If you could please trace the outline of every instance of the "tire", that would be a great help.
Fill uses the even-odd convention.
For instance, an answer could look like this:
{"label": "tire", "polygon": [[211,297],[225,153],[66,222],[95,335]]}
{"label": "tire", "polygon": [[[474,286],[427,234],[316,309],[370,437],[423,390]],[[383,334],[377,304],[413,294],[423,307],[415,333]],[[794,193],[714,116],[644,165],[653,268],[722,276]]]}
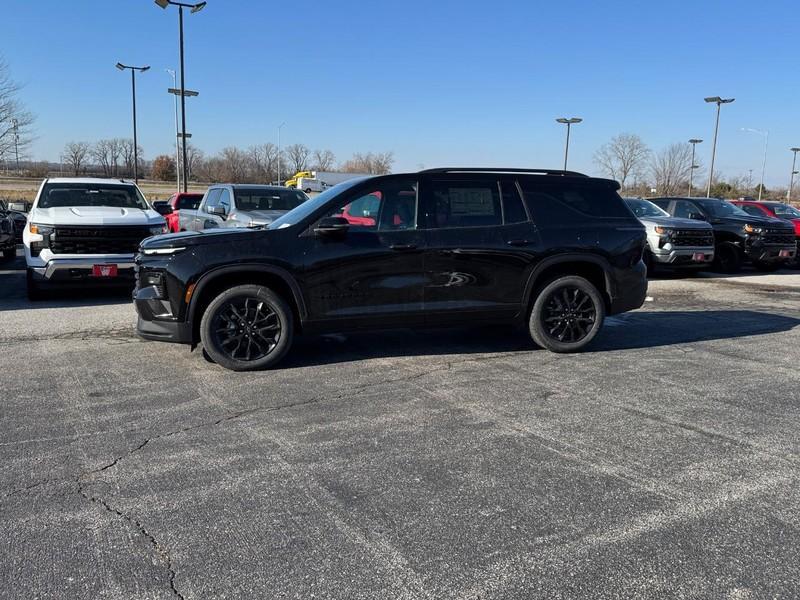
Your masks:
{"label": "tire", "polygon": [[43,291],[39,286],[33,279],[30,269],[26,270],[26,288],[27,296],[28,300],[33,301],[37,301],[42,300],[46,297]]}
{"label": "tire", "polygon": [[306,195],[307,194],[311,193],[311,188],[307,188],[305,191]]}
{"label": "tire", "polygon": [[293,337],[293,314],[286,302],[278,295],[265,286],[249,284],[234,287],[226,290],[213,299],[203,314],[200,326],[200,337],[205,351],[212,360],[224,368],[236,371],[246,371],[270,368],[277,364],[290,348]]}
{"label": "tire", "polygon": [[605,317],[605,303],[601,294],[595,286],[583,277],[575,276],[564,276],[551,281],[540,290],[534,302],[529,320],[529,331],[533,340],[537,345],[553,352],[566,353],[580,351],[594,339],[602,327]]}
{"label": "tire", "polygon": [[737,273],[741,270],[742,262],[742,258],[738,248],[733,243],[727,242],[723,242],[716,247],[715,251],[714,268],[720,272],[730,274]]}
{"label": "tire", "polygon": [[16,249],[15,247],[13,248],[5,249],[2,251],[2,255],[4,260],[13,260],[16,256]]}

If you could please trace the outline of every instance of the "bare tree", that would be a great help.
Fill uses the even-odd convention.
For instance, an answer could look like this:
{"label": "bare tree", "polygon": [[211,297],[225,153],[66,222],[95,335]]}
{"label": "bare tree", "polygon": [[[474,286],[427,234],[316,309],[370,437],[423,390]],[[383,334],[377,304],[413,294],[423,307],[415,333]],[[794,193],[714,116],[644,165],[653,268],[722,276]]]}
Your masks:
{"label": "bare tree", "polygon": [[111,149],[110,144],[111,140],[98,140],[90,150],[90,156],[94,159],[95,163],[101,167],[104,176],[108,177],[113,174],[112,169]]}
{"label": "bare tree", "polygon": [[[128,138],[123,138],[118,140],[120,144],[120,153],[124,166],[124,171],[123,176],[129,177],[133,175],[134,153],[134,147],[133,140]],[[138,165],[141,166],[143,162],[143,150],[141,146],[138,146],[137,159],[138,157]]]}
{"label": "bare tree", "polygon": [[[188,169],[185,170],[187,177],[187,181],[192,179],[203,161],[205,156],[203,151],[189,143],[186,143],[186,160]],[[179,159],[181,166],[183,161],[182,153],[179,153]]]}
{"label": "bare tree", "polygon": [[377,153],[377,154],[370,152],[366,154],[355,153],[352,158],[341,165],[341,170],[345,172],[358,173],[381,174],[385,174],[389,173],[394,160],[392,152]]}
{"label": "bare tree", "polygon": [[687,188],[691,164],[692,151],[689,145],[681,143],[673,143],[652,156],[650,163],[650,172],[656,188],[659,195],[675,195]]}
{"label": "bare tree", "polygon": [[277,168],[277,148],[272,142],[259,145],[251,146],[248,150],[250,165],[252,172],[251,176],[256,180],[270,182],[276,178]]}
{"label": "bare tree", "polygon": [[11,79],[9,67],[5,61],[0,56],[0,160],[20,157],[24,156],[33,140],[32,129],[34,117],[30,112],[26,111],[17,97],[20,87]]}
{"label": "bare tree", "polygon": [[307,163],[310,152],[309,148],[302,144],[294,144],[289,146],[285,150],[287,159],[289,163],[289,167],[294,170],[294,173],[307,170]]}
{"label": "bare tree", "polygon": [[72,169],[74,175],[76,176],[80,175],[85,166],[87,155],[89,154],[90,148],[89,144],[85,142],[68,142],[64,149],[64,155],[65,161]]}
{"label": "bare tree", "polygon": [[608,177],[618,181],[624,188],[630,176],[635,177],[641,173],[650,155],[650,150],[640,137],[634,134],[623,133],[611,139],[611,141],[601,147],[594,155],[594,161]]}
{"label": "bare tree", "polygon": [[336,161],[334,153],[329,150],[315,150],[313,154],[313,169],[320,171],[329,171],[333,169]]}
{"label": "bare tree", "polygon": [[248,157],[243,151],[235,147],[227,147],[222,150],[220,157],[223,166],[224,178],[226,182],[235,183],[245,182],[247,178]]}

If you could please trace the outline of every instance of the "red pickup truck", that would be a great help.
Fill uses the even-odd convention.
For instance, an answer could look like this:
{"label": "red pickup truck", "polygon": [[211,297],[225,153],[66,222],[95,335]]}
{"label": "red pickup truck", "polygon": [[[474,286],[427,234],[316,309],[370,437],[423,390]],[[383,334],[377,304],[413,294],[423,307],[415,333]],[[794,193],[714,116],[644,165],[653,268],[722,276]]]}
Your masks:
{"label": "red pickup truck", "polygon": [[[733,203],[746,212],[755,216],[764,216],[789,221],[794,227],[799,251],[800,249],[800,210],[788,204],[775,201],[734,200]],[[800,255],[795,260],[794,266],[800,266]]]}
{"label": "red pickup truck", "polygon": [[166,202],[173,210],[171,213],[164,215],[170,232],[173,233],[180,231],[178,211],[182,209],[197,209],[204,195],[201,193],[181,193],[173,193]]}

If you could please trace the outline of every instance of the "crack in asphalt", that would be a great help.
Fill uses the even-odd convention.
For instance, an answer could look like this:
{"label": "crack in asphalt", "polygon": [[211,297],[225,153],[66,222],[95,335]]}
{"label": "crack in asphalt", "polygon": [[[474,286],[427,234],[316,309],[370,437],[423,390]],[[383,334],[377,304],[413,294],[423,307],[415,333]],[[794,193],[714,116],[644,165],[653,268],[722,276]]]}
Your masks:
{"label": "crack in asphalt", "polygon": [[8,338],[0,338],[0,345],[16,344],[22,342],[58,341],[65,340],[113,340],[130,342],[140,340],[130,327],[98,330],[87,330],[63,333],[44,336],[40,335],[28,336],[20,336]]}

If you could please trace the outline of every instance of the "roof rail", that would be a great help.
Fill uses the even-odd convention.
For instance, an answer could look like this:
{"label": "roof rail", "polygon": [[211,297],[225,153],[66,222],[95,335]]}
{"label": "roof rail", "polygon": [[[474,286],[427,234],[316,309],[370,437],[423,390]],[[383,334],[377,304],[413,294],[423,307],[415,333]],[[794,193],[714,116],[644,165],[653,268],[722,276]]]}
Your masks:
{"label": "roof rail", "polygon": [[494,167],[486,168],[458,168],[435,168],[419,171],[419,173],[433,174],[458,173],[517,173],[536,174],[560,176],[588,177],[585,173],[563,170],[541,169],[507,168],[498,168]]}

